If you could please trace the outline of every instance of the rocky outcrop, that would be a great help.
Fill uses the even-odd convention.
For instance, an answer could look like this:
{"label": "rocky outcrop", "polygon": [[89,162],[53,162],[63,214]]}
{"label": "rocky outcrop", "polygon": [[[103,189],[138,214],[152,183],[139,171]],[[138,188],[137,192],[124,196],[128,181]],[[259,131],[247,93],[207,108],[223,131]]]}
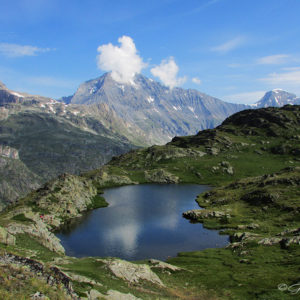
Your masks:
{"label": "rocky outcrop", "polygon": [[76,281],[80,283],[86,283],[90,285],[104,286],[101,283],[94,280],[85,276],[71,273],[68,273],[64,272],[66,276],[67,276],[73,280],[71,281]]}
{"label": "rocky outcrop", "polygon": [[237,227],[239,230],[246,229],[256,229],[260,227],[259,225],[255,223],[253,223],[246,225],[242,224],[237,226]]}
{"label": "rocky outcrop", "polygon": [[0,257],[0,265],[7,265],[26,266],[29,270],[35,274],[35,278],[39,278],[44,280],[51,286],[61,285],[64,287],[66,294],[66,299],[80,300],[76,294],[73,289],[72,283],[69,277],[63,272],[55,266],[47,267],[42,263],[38,261],[24,257],[19,256],[11,254],[6,254]]}
{"label": "rocky outcrop", "polygon": [[128,176],[122,175],[117,175],[109,174],[109,170],[107,173],[105,170],[105,168],[102,169],[101,168],[97,174],[95,174],[94,179],[100,187],[101,186],[105,186],[108,184],[119,185],[123,185],[136,184],[136,182],[132,181]]}
{"label": "rocky outcrop", "polygon": [[143,300],[140,298],[138,298],[133,295],[130,293],[125,294],[115,290],[108,290],[107,294],[103,294],[98,291],[94,289],[91,289],[88,294],[88,297],[86,298],[81,298],[82,300],[86,299],[87,300],[96,300],[100,299],[115,300]]}
{"label": "rocky outcrop", "polygon": [[3,243],[7,245],[15,245],[16,239],[13,235],[8,232],[7,231],[6,229],[0,226],[0,243]]}
{"label": "rocky outcrop", "polygon": [[196,220],[206,218],[231,218],[231,216],[229,213],[222,211],[210,211],[203,209],[193,209],[195,210],[190,210],[183,213],[183,217],[184,217],[191,220]]}
{"label": "rocky outcrop", "polygon": [[148,265],[142,264],[136,264],[126,261],[119,259],[108,259],[104,260],[98,260],[105,263],[108,269],[113,275],[126,281],[130,283],[138,283],[142,280],[145,280],[160,286],[164,286],[163,282],[160,279],[151,269]]}
{"label": "rocky outcrop", "polygon": [[85,179],[74,175],[64,174],[58,177],[58,179],[46,184],[36,192],[33,196],[32,202],[42,210],[48,211],[45,215],[44,222],[50,225],[57,227],[67,219],[68,219],[80,216],[81,212],[86,211],[92,204],[93,197],[97,195],[97,190],[90,180]]}
{"label": "rocky outcrop", "polygon": [[156,268],[164,270],[174,271],[179,271],[183,270],[182,268],[178,267],[162,261],[155,259],[150,259],[149,262],[151,264],[151,268]]}
{"label": "rocky outcrop", "polygon": [[158,169],[156,170],[146,171],[144,172],[145,178],[148,181],[158,183],[178,183],[180,178],[167,171],[163,169]]}
{"label": "rocky outcrop", "polygon": [[19,223],[13,222],[15,223],[10,223],[6,228],[7,232],[12,235],[21,234],[27,234],[33,237],[37,238],[38,242],[50,250],[55,252],[57,253],[64,254],[65,250],[61,244],[60,245],[60,240],[52,233],[48,230],[47,226],[43,221],[39,220],[35,222],[37,223],[29,224]]}
{"label": "rocky outcrop", "polygon": [[260,235],[249,232],[237,232],[230,236],[230,241],[233,242],[240,242],[257,240],[260,237],[258,236]]}
{"label": "rocky outcrop", "polygon": [[0,86],[0,106],[5,106],[5,105],[21,103],[23,100],[23,96],[17,93],[11,92],[3,85],[4,86]]}
{"label": "rocky outcrop", "polygon": [[158,162],[162,160],[174,159],[186,157],[191,157],[195,158],[197,157],[201,157],[208,154],[198,149],[188,148],[182,148],[176,147],[169,145],[168,144],[165,148],[161,148],[157,146],[152,146],[148,148],[147,149],[146,160],[149,161]]}
{"label": "rocky outcrop", "polygon": [[271,246],[276,244],[280,244],[282,246],[280,247],[286,248],[290,246],[292,244],[299,244],[300,246],[300,228],[295,228],[293,229],[288,229],[278,234],[274,237],[268,237],[261,240],[257,243],[264,245]]}
{"label": "rocky outcrop", "polygon": [[0,143],[0,156],[1,156],[13,159],[19,159],[19,153],[17,149],[4,145],[1,145]]}
{"label": "rocky outcrop", "polygon": [[215,172],[221,171],[226,174],[231,175],[235,174],[234,173],[234,169],[230,164],[228,161],[222,161],[222,162],[217,165],[218,166],[214,166],[211,168],[211,172],[213,173],[217,173]]}

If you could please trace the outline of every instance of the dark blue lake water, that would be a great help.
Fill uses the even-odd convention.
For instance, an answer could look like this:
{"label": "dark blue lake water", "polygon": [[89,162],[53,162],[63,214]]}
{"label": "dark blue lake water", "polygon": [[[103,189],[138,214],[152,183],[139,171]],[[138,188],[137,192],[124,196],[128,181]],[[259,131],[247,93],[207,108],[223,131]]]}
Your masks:
{"label": "dark blue lake water", "polygon": [[200,250],[208,248],[222,247],[228,243],[228,236],[219,235],[217,231],[204,229],[202,224],[192,224],[182,216],[182,212],[199,207],[195,201],[196,195],[211,188],[207,186],[195,185],[170,185],[150,184],[148,185],[136,185],[105,189],[104,196],[109,204],[108,208],[101,208],[87,213],[82,217],[75,220],[56,234],[61,240],[67,255],[79,257],[86,256],[111,256],[131,260],[138,260],[148,258],[165,259],[169,256],[176,256],[177,252]]}

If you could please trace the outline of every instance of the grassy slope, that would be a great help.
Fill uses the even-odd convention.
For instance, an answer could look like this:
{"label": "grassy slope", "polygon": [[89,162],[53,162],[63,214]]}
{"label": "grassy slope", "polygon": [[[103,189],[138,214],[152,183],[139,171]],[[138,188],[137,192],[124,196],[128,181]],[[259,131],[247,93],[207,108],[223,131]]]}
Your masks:
{"label": "grassy slope", "polygon": [[[118,176],[124,176],[140,183],[152,181],[145,177],[145,169],[150,173],[154,170],[162,169],[179,178],[180,182],[189,182],[220,186],[209,193],[198,197],[198,203],[209,211],[228,211],[231,218],[198,218],[207,228],[220,228],[230,235],[240,232],[248,232],[259,235],[253,239],[246,239],[231,247],[224,249],[212,249],[180,254],[168,262],[183,267],[188,271],[173,272],[171,276],[158,270],[156,271],[167,286],[164,290],[144,283],[136,286],[128,285],[125,281],[112,279],[102,265],[93,258],[76,259],[68,258],[57,264],[66,270],[94,278],[102,282],[104,286],[96,288],[103,292],[111,288],[124,292],[130,292],[145,299],[259,299],[296,299],[289,291],[279,291],[277,285],[283,283],[291,285],[299,282],[300,247],[296,244],[283,246],[278,243],[271,246],[265,246],[257,243],[260,239],[273,237],[287,229],[294,229],[300,227],[299,212],[299,168],[300,114],[300,106],[277,109],[267,109],[251,112],[242,112],[230,118],[215,130],[203,131],[196,136],[176,138],[167,146],[157,146],[131,152],[113,160],[104,168],[86,173],[83,178],[90,180],[99,188],[119,184],[115,181],[103,181],[103,173]],[[29,242],[25,236],[17,236],[17,246],[0,246],[22,255],[36,255],[37,259],[50,262],[56,255],[43,247],[36,241]],[[75,289],[80,294],[91,288],[88,284],[75,283]],[[246,228],[251,223],[258,224],[256,228]],[[280,173],[280,169],[294,166]],[[201,157],[200,151],[207,153]],[[285,234],[288,238],[294,234]],[[232,167],[233,173],[228,169]]]}

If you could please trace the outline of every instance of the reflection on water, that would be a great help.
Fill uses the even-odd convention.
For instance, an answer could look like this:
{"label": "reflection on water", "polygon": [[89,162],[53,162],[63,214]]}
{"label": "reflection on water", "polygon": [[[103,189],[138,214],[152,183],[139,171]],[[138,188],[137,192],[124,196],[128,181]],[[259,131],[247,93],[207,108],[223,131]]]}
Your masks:
{"label": "reflection on water", "polygon": [[87,211],[81,216],[76,218],[70,219],[62,226],[64,227],[59,228],[58,232],[59,232],[67,236],[71,234],[73,234],[71,233],[77,229],[75,228],[82,226],[86,221],[87,223],[92,212],[91,211]]}
{"label": "reflection on water", "polygon": [[163,185],[154,184],[150,185],[139,185],[114,188],[105,190],[104,196],[109,204],[108,208],[103,208],[92,211],[77,219],[61,230],[57,235],[62,241],[68,255],[77,256],[114,256],[130,260],[135,260],[149,258],[165,259],[169,256],[175,256],[178,252],[198,250],[206,248],[223,246],[227,244],[228,238],[224,236],[220,236],[217,231],[204,229],[201,224],[192,224],[182,217],[182,212],[194,208],[198,208],[194,200],[198,194],[209,189],[209,186],[189,185]]}

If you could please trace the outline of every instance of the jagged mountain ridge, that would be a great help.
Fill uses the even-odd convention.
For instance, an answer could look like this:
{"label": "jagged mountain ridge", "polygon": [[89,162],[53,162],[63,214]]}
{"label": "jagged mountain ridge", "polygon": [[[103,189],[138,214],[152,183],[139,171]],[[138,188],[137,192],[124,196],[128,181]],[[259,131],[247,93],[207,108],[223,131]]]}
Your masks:
{"label": "jagged mountain ridge", "polygon": [[288,92],[281,89],[274,89],[274,90],[266,92],[266,94],[257,102],[252,106],[255,107],[259,108],[274,107],[281,107],[288,104],[296,105],[300,105],[300,98],[298,97],[294,94]]}
{"label": "jagged mountain ridge", "polygon": [[221,123],[225,118],[234,113],[250,107],[245,105],[228,103],[200,92],[196,90],[177,88],[170,89],[153,80],[141,75],[136,75],[134,84],[122,84],[113,80],[109,72],[100,77],[83,83],[72,97],[65,97],[65,99],[72,104],[82,104],[86,105],[105,104],[119,117],[128,123],[132,127],[144,133],[145,140],[148,145],[155,144],[162,144],[167,142],[177,135],[189,135],[194,134],[202,129],[212,128]]}

